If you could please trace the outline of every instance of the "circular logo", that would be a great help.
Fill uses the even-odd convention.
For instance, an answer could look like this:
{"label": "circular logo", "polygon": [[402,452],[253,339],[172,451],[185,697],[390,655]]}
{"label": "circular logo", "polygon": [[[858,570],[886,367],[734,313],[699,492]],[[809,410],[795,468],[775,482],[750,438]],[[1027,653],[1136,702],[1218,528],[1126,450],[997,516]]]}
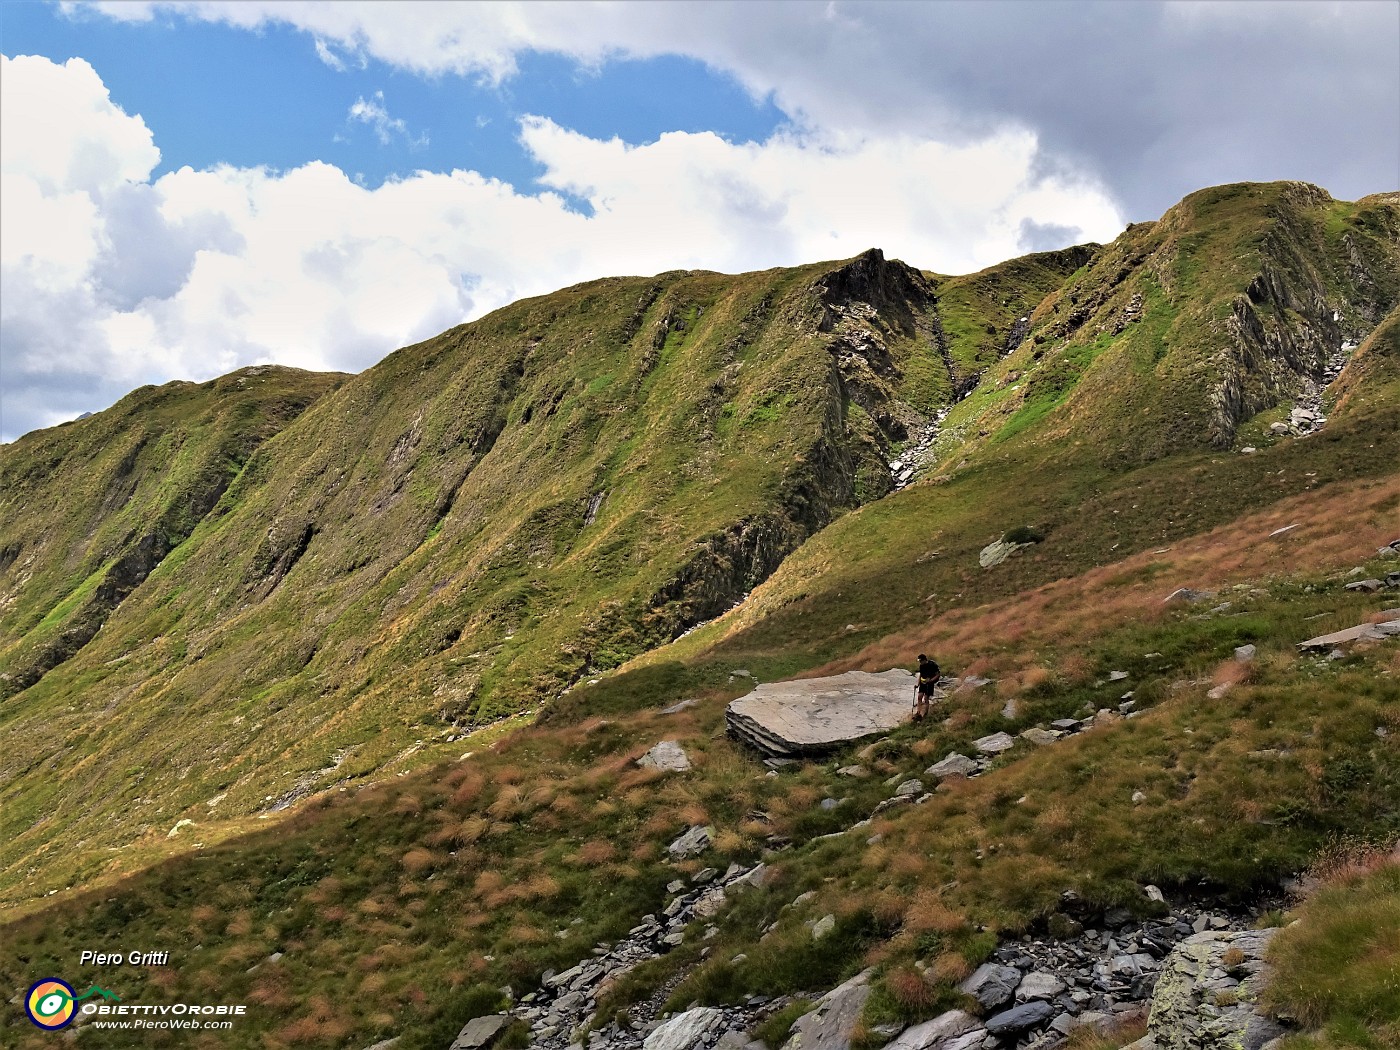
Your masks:
{"label": "circular logo", "polygon": [[72,1022],[75,1012],[75,994],[73,988],[65,982],[56,978],[46,978],[32,985],[26,997],[26,1010],[30,1019],[36,1026],[48,1030],[57,1030],[65,1027]]}

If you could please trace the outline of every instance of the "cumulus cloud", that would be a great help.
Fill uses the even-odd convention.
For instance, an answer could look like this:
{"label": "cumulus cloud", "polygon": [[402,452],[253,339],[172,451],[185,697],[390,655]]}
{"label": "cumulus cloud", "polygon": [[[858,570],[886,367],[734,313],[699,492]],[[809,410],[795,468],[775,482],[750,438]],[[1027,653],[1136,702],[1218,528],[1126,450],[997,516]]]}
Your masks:
{"label": "cumulus cloud", "polygon": [[367,189],[336,167],[317,162],[284,172],[255,168],[180,169],[151,180],[160,154],[141,116],[122,112],[90,65],[20,56],[3,65],[3,431],[7,437],[106,405],[141,382],[208,378],[244,364],[272,361],[318,369],[360,370],[393,349],[520,298],[603,275],[695,268],[737,271],[849,256],[874,245],[923,267],[961,273],[1026,251],[1026,231],[1061,227],[1106,240],[1121,230],[1122,216],[1099,185],[1040,165],[1037,138],[1027,130],[1007,130],[952,146],[900,133],[850,140],[789,129],[762,143],[731,143],[711,133],[672,133],[646,145],[591,138],[538,116],[522,121],[519,141],[542,169],[540,192],[529,193],[471,171],[423,172]]}
{"label": "cumulus cloud", "polygon": [[1222,181],[1307,178],[1347,198],[1392,187],[1400,164],[1400,131],[1394,118],[1400,99],[1400,4],[1351,0],[1141,0],[1047,0],[1021,4],[955,0],[931,4],[891,2],[766,3],[409,3],[165,0],[92,5],[114,18],[147,19],[162,11],[249,29],[273,22],[297,27],[354,55],[423,74],[456,73],[499,82],[515,73],[517,56],[529,50],[555,52],[593,66],[615,56],[687,55],[733,75],[757,97],[770,98],[797,124],[830,136],[909,135],[951,142],[978,140],[997,130],[1029,129],[1056,163],[1083,167],[1105,182],[1134,219],[1153,218],[1187,192]]}

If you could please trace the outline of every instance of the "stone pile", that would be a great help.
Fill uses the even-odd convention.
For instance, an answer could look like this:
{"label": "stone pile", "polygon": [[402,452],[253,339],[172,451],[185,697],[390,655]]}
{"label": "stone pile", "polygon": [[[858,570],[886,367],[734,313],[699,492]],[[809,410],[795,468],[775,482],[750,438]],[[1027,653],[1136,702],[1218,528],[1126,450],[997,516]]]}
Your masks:
{"label": "stone pile", "polygon": [[[479,1017],[464,1028],[451,1050],[482,1050],[485,1042],[466,1043],[491,1027],[492,1036],[516,1017],[530,1024],[530,1046],[547,1050],[584,1046],[582,1028],[590,1023],[598,1002],[610,985],[641,963],[664,954],[685,941],[690,923],[714,917],[732,896],[763,885],[767,871],[763,863],[748,868],[732,865],[723,875],[708,867],[686,880],[676,879],[667,888],[672,897],[660,914],[648,914],[617,944],[599,944],[590,956],[562,973],[546,972],[540,988],[522,997],[494,1028]],[[657,1021],[656,1016],[670,989],[669,985],[630,1011],[631,1019],[626,1025],[613,1021],[588,1035],[586,1046],[619,1050],[691,1050],[696,1046],[712,1046],[728,1033],[741,1033],[780,1004],[760,997],[744,1005],[714,1010],[683,1025]],[[746,1040],[726,1050],[740,1050]]]}

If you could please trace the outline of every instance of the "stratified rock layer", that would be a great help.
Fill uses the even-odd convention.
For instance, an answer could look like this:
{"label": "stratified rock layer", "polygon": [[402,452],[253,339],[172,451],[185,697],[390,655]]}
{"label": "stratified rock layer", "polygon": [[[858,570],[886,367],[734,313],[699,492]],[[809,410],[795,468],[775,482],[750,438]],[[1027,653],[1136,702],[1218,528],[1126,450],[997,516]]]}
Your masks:
{"label": "stratified rock layer", "polygon": [[860,739],[890,731],[909,716],[915,685],[915,676],[901,668],[878,673],[854,671],[831,677],[763,684],[749,694],[730,703],[726,715],[729,733],[769,755],[784,757],[820,753]]}

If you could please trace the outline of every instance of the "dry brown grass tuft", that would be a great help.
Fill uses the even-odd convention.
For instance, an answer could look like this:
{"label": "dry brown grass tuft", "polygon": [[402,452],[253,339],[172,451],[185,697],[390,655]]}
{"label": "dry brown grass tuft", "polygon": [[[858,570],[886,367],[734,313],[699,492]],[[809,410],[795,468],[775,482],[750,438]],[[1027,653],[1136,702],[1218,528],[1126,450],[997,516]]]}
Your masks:
{"label": "dry brown grass tuft", "polygon": [[893,999],[908,1011],[922,1011],[932,1004],[935,996],[935,991],[919,970],[912,966],[906,965],[897,967],[888,973],[885,978],[886,986]]}
{"label": "dry brown grass tuft", "polygon": [[613,843],[604,839],[592,839],[582,844],[577,851],[569,859],[571,863],[584,867],[591,867],[610,862],[615,858],[617,851]]}
{"label": "dry brown grass tuft", "polygon": [[964,980],[972,973],[973,967],[962,955],[951,952],[946,952],[937,956],[933,961],[928,972],[929,977],[937,983],[956,984]]}
{"label": "dry brown grass tuft", "polygon": [[925,889],[916,892],[912,901],[904,913],[903,925],[905,930],[916,934],[928,932],[946,934],[957,932],[963,929],[967,923],[966,917],[946,905],[935,892]]}

